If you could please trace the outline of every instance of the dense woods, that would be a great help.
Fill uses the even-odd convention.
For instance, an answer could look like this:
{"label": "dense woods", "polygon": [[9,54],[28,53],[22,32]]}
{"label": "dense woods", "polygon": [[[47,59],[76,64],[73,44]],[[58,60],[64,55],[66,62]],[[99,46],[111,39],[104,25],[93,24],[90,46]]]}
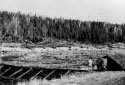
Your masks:
{"label": "dense woods", "polygon": [[26,40],[30,41],[34,43],[36,42],[40,42],[44,39],[42,38],[53,38],[76,41],[93,43],[100,44],[110,43],[119,42],[125,42],[125,24],[113,24],[104,22],[92,21],[84,21],[69,19],[57,18],[53,18],[45,17],[34,15],[29,15],[21,14],[20,12],[16,13],[9,12],[3,11],[4,12],[0,12],[0,40],[8,42],[23,42]]}

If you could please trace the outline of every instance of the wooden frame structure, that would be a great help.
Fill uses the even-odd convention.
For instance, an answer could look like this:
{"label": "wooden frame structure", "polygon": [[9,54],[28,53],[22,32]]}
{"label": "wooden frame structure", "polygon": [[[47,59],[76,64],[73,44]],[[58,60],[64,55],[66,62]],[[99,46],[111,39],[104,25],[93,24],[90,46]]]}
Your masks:
{"label": "wooden frame structure", "polygon": [[[22,73],[23,70],[27,68],[23,67],[19,67],[21,68],[14,66],[15,67],[14,68],[12,68],[13,66],[5,65],[0,65],[0,77],[6,79],[19,80],[23,80],[23,77],[27,75],[28,74],[30,74],[30,72],[33,73],[30,71],[34,71],[36,69],[29,67],[30,68],[26,67],[29,68]],[[39,74],[42,74],[40,75],[45,74],[46,70],[49,70],[47,69],[41,68],[31,76],[30,79],[31,80],[35,79]],[[45,75],[46,76],[41,79],[47,79],[51,76],[55,74],[53,73],[55,73],[57,69],[50,69],[50,72]],[[63,71],[65,72],[64,75],[65,76],[69,74],[70,72],[70,70],[66,69],[68,70]],[[5,74],[8,73],[8,75],[7,76],[3,75]],[[19,74],[17,77],[13,77],[18,74]],[[11,73],[10,74],[7,72],[11,71]],[[19,68],[15,70],[13,69],[15,68]],[[26,79],[25,77],[24,79]],[[60,76],[61,78],[61,75]]]}

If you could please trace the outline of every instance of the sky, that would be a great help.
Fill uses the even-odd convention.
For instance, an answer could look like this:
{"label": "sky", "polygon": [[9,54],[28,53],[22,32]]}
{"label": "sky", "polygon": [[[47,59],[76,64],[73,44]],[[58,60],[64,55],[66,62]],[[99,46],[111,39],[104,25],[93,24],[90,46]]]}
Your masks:
{"label": "sky", "polygon": [[3,11],[3,10],[5,11],[16,12],[20,11],[22,13],[31,14],[35,14],[43,16],[52,17],[63,18],[74,19],[78,19],[84,21],[101,21],[113,23],[117,23],[122,24],[120,23],[125,23],[125,0],[0,0],[0,10]]}

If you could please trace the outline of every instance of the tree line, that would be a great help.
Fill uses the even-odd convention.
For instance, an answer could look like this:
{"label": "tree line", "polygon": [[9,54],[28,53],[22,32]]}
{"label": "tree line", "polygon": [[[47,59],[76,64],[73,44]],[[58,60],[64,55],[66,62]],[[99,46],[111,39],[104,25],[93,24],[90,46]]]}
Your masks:
{"label": "tree line", "polygon": [[0,40],[8,42],[22,42],[26,40],[30,41],[34,43],[43,41],[43,38],[53,38],[76,41],[79,41],[84,43],[87,42],[98,44],[112,43],[117,42],[125,42],[125,24],[113,24],[104,22],[92,21],[83,21],[71,19],[57,18],[41,17],[43,16],[21,14],[20,12],[14,13],[5,11],[1,11],[0,14]]}

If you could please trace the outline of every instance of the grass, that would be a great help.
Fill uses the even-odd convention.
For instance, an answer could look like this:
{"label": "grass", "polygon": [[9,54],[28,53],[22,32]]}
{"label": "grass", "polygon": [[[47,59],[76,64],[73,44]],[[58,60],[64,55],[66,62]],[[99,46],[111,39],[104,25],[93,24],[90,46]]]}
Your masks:
{"label": "grass", "polygon": [[[118,85],[118,83],[120,83],[120,79],[123,78],[125,78],[125,72],[120,71],[112,72],[113,71],[109,72],[110,71],[106,72],[101,72],[87,73],[88,74],[83,73],[79,73],[73,74],[69,76],[64,76],[59,79],[55,79],[48,81],[49,80],[44,80],[36,79],[28,81],[20,82],[17,83],[17,85]],[[125,85],[125,82],[124,79],[120,85]],[[118,80],[119,82],[117,82]]]}

